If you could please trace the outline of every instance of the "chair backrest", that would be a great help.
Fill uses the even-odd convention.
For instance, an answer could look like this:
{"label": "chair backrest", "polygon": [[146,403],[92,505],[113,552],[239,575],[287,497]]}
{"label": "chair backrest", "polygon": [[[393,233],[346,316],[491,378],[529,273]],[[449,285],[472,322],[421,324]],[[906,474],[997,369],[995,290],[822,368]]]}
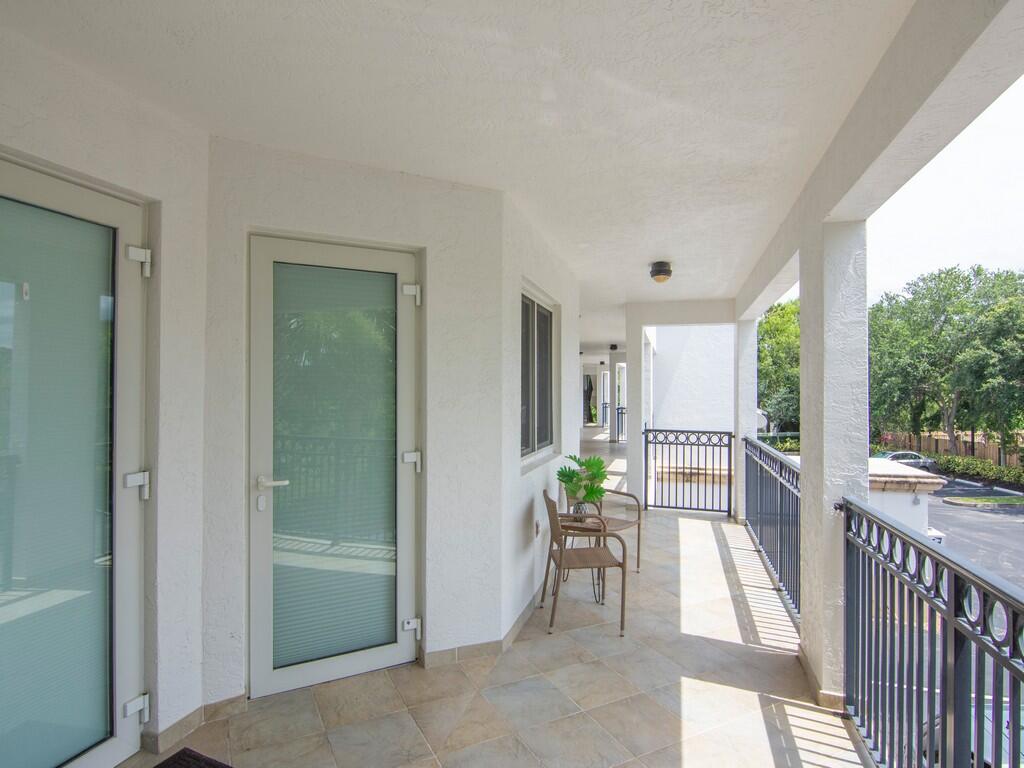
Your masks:
{"label": "chair backrest", "polygon": [[549,496],[547,489],[543,489],[543,495],[548,514],[552,540],[553,542],[560,543],[563,537],[563,533],[559,519],[558,514],[557,502]]}

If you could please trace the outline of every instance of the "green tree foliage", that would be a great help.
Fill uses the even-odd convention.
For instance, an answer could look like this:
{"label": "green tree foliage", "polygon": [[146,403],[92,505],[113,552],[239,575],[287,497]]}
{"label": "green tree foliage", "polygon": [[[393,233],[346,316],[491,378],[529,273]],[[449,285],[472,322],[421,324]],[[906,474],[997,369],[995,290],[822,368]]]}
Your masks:
{"label": "green tree foliage", "polygon": [[768,309],[758,325],[758,405],[767,415],[770,425],[783,431],[799,429],[800,407],[800,370],[799,358],[800,348],[799,299],[773,305]]}
{"label": "green tree foliage", "polygon": [[872,427],[874,431],[908,430],[918,434],[933,415],[949,438],[953,452],[957,452],[956,429],[978,427],[1008,436],[1020,425],[1024,404],[1022,376],[1024,273],[986,270],[978,266],[966,270],[955,267],[926,274],[909,283],[900,293],[887,293],[869,310]]}

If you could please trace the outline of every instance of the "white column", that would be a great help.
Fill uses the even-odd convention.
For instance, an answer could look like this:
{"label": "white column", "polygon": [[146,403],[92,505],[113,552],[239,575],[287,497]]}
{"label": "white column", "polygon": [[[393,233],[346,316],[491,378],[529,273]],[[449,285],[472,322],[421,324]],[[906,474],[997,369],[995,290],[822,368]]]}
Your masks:
{"label": "white column", "polygon": [[627,306],[626,391],[627,423],[626,428],[627,448],[627,489],[638,496],[643,502],[644,490],[644,460],[642,414],[644,408],[643,397],[643,365],[645,341],[643,326],[631,321],[630,311]]}
{"label": "white column", "polygon": [[843,628],[844,582],[844,526],[842,513],[833,508],[844,495],[867,496],[868,412],[868,384],[865,222],[827,223],[805,239],[800,251],[801,351],[801,657],[823,705],[837,706],[842,703],[844,656]]}
{"label": "white column", "polygon": [[735,440],[733,448],[734,481],[733,486],[734,492],[733,507],[735,519],[739,521],[745,520],[745,482],[744,438],[757,438],[757,320],[737,320],[735,330],[734,361],[734,428]]}
{"label": "white column", "polygon": [[[614,352],[610,352],[608,362],[610,370],[610,391],[608,400],[609,404],[609,442],[616,442],[618,437],[616,411],[616,407],[620,404],[616,395],[619,384],[619,374],[620,370],[619,365],[626,363],[626,356],[624,352],[617,350]],[[623,393],[623,399],[622,404],[625,404],[625,393]]]}

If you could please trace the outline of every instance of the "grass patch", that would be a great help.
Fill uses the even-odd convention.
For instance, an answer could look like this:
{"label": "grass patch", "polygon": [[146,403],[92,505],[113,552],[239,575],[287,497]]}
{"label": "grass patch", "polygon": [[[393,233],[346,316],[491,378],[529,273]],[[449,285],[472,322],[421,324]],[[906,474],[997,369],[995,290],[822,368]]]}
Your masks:
{"label": "grass patch", "polygon": [[976,504],[982,503],[987,504],[1011,505],[1024,507],[1024,496],[982,496],[978,497],[955,497],[957,501],[965,503]]}

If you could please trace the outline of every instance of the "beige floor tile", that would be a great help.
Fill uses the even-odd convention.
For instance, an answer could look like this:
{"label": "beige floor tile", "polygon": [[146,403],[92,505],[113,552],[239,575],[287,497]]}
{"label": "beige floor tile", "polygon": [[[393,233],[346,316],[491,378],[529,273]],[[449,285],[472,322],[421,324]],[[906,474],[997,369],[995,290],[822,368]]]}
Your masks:
{"label": "beige floor tile", "polygon": [[395,768],[431,758],[432,752],[412,717],[406,712],[398,712],[375,719],[343,726],[330,730],[327,734],[338,768]]}
{"label": "beige floor tile", "polygon": [[498,657],[483,657],[460,662],[460,667],[470,679],[476,688],[483,688],[510,683],[538,674],[539,671],[514,645]]}
{"label": "beige floor tile", "polygon": [[678,681],[684,676],[683,668],[668,658],[647,647],[643,647],[624,653],[609,657],[604,660],[607,666],[628,680],[640,690],[648,690]]}
{"label": "beige floor tile", "polygon": [[637,687],[600,661],[600,660],[560,668],[545,675],[560,690],[568,696],[582,709],[589,709],[638,693]]}
{"label": "beige floor tile", "polygon": [[542,768],[541,764],[523,743],[514,736],[508,736],[498,739],[472,746],[446,756],[440,761],[445,768]]}
{"label": "beige floor tile", "polygon": [[552,671],[561,667],[593,660],[595,656],[567,634],[562,633],[557,635],[544,636],[515,645],[516,650],[520,653],[541,672]]}
{"label": "beige floor tile", "polygon": [[513,725],[489,702],[478,693],[431,701],[408,710],[435,753],[440,755],[459,750],[471,745],[514,733]]}
{"label": "beige floor tile", "polygon": [[630,760],[632,755],[586,713],[575,715],[535,726],[521,732],[519,736],[534,755],[540,759],[543,765],[561,768],[609,768]]}
{"label": "beige floor tile", "polygon": [[[798,659],[793,655],[789,655],[785,658],[768,662],[764,656],[755,655],[756,663],[746,664],[739,662],[720,666],[703,677],[708,680],[728,686],[757,692],[772,697],[807,701],[811,701],[811,693]],[[785,674],[780,670],[790,669],[792,674]]]}
{"label": "beige floor tile", "polygon": [[[576,580],[571,589],[563,583],[555,618],[555,627],[562,632],[607,622],[618,615],[618,596],[608,593],[606,604],[602,606],[593,601],[593,589],[590,579],[589,571],[585,572],[572,573],[570,581]],[[550,620],[550,613],[554,598],[548,598],[542,611],[546,622]]]}
{"label": "beige floor tile", "polygon": [[686,676],[703,677],[723,667],[734,667],[738,664],[734,657],[724,649],[731,644],[690,634],[676,632],[670,635],[649,636],[643,640],[646,645],[678,665]]}
{"label": "beige floor tile", "polygon": [[379,671],[359,675],[315,686],[312,691],[326,729],[334,728],[339,726],[376,718],[405,708],[406,704],[386,672]]}
{"label": "beige floor tile", "polygon": [[281,743],[322,732],[323,725],[310,689],[303,689],[252,700],[246,713],[233,716],[227,720],[229,738],[232,751],[237,750],[242,751]]}
{"label": "beige floor tile", "polygon": [[231,758],[228,733],[228,720],[218,720],[203,725],[174,747],[174,751],[182,747],[188,747],[204,755],[228,764]]}
{"label": "beige floor tile", "polygon": [[694,735],[728,724],[750,713],[759,711],[771,701],[768,697],[753,691],[724,685],[715,682],[692,678],[685,678],[674,683],[649,691],[648,695],[663,707],[683,720],[683,738],[689,738]]}
{"label": "beige floor tile", "polygon": [[231,765],[235,768],[336,768],[336,763],[329,742],[324,734],[305,737],[287,742],[245,751],[233,752],[231,758]]}
{"label": "beige floor tile", "polygon": [[[567,634],[583,646],[595,656],[600,658],[632,650],[638,647],[638,641],[631,636],[631,626],[627,623],[627,634],[624,638],[619,635],[619,622],[608,622],[608,623],[586,627],[569,631]],[[627,614],[627,622],[633,619],[632,614]]]}
{"label": "beige floor tile", "polygon": [[475,687],[457,663],[427,669],[415,664],[390,669],[387,673],[405,702],[410,707],[436,699],[445,698],[472,692]]}
{"label": "beige floor tile", "polygon": [[579,712],[579,707],[553,685],[549,680],[542,676],[536,676],[518,682],[483,690],[483,696],[512,723],[516,729],[521,729]]}
{"label": "beige floor tile", "polygon": [[590,715],[606,730],[636,756],[640,756],[678,742],[682,739],[682,723],[677,717],[666,710],[644,693],[614,702],[589,711]]}

